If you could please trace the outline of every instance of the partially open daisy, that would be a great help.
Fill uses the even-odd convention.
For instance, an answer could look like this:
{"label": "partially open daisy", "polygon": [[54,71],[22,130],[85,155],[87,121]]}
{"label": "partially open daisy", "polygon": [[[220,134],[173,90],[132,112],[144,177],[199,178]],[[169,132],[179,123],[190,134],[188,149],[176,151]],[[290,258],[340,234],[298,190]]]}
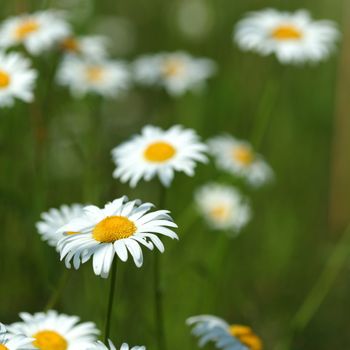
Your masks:
{"label": "partially open daisy", "polygon": [[190,55],[184,52],[175,52],[173,53],[164,53],[142,56],[134,62],[134,72],[135,80],[141,84],[148,85],[158,85],[164,87],[165,89],[170,95],[177,96],[184,94],[187,90],[197,90],[201,88],[205,85],[206,80],[214,74],[216,70],[216,65],[212,60],[205,58],[194,58]]}
{"label": "partially open daisy", "polygon": [[127,89],[129,85],[129,73],[125,64],[118,61],[102,60],[93,60],[70,56],[64,59],[59,68],[57,76],[57,82],[63,86],[67,86],[75,97],[82,97],[89,93],[97,94],[106,97],[115,97],[119,95]]}
{"label": "partially open daisy", "polygon": [[21,334],[16,335],[8,333],[8,332],[5,326],[1,323],[0,324],[0,350],[27,350],[32,349],[32,343],[33,339],[29,338],[24,335],[19,335]]}
{"label": "partially open daisy", "polygon": [[263,55],[275,54],[281,63],[300,63],[308,61],[317,62],[327,58],[334,48],[336,40],[339,35],[336,25],[330,21],[316,21],[312,19],[307,11],[303,10],[296,11],[296,13],[282,12],[272,9],[266,9],[261,11],[250,13],[242,20],[237,24],[234,36],[237,43],[241,49],[246,50],[254,51]]}
{"label": "partially open daisy", "polygon": [[32,344],[35,349],[46,350],[85,350],[96,340],[96,336],[99,332],[94,323],[91,322],[79,323],[79,318],[75,316],[70,316],[63,314],[59,314],[55,311],[51,310],[46,312],[39,312],[32,315],[28,313],[20,313],[21,322],[14,323],[8,327],[12,334],[23,334],[28,337],[33,338]]}
{"label": "partially open daisy", "polygon": [[247,201],[234,187],[215,183],[210,183],[203,186],[195,192],[195,200],[197,208],[203,217],[212,228],[220,230],[226,230],[231,235],[237,234],[249,221],[251,217],[251,210]]}
{"label": "partially open daisy", "polygon": [[[78,269],[81,263],[84,263],[93,257],[93,268],[96,275],[107,278],[113,261],[116,254],[121,261],[127,261],[129,252],[130,253],[137,267],[141,267],[143,263],[142,245],[151,250],[155,247],[160,251],[164,253],[164,246],[156,234],[164,235],[173,239],[178,239],[178,235],[169,228],[176,228],[177,226],[172,220],[167,210],[160,210],[149,212],[153,205],[149,203],[140,204],[139,201],[127,201],[127,197],[121,197],[108,204],[102,209],[95,206],[88,206],[84,208],[84,214],[61,228],[58,232],[67,234],[68,235],[59,241],[58,246],[61,253],[61,259],[65,259],[66,265],[69,269],[71,267],[70,263],[73,258],[73,268]],[[70,236],[69,232],[79,232],[80,234]]]}
{"label": "partially open daisy", "polygon": [[82,215],[83,211],[83,205],[79,204],[65,205],[65,204],[60,206],[58,209],[54,208],[49,209],[48,211],[41,214],[41,218],[42,220],[36,223],[36,227],[43,240],[48,242],[50,246],[56,247],[59,240],[64,237],[62,233],[57,233],[58,229],[65,225],[73,219],[78,217]]}
{"label": "partially open daisy", "polygon": [[249,143],[245,141],[238,140],[233,137],[228,135],[218,136],[213,138],[208,142],[210,150],[216,161],[217,167],[234,175],[245,178],[249,184],[257,187],[266,183],[272,179],[273,173],[269,165],[264,160],[261,155],[257,154]]}
{"label": "partially open daisy", "polygon": [[143,128],[140,135],[135,136],[128,141],[113,149],[112,154],[116,167],[113,176],[120,179],[123,182],[130,182],[131,187],[135,187],[141,179],[148,181],[157,176],[163,185],[169,186],[173,179],[175,171],[181,171],[190,176],[194,176],[194,170],[197,162],[205,163],[207,160],[205,153],[208,147],[200,141],[194,130],[184,128],[178,125],[172,127],[166,131],[154,126],[148,125]]}
{"label": "partially open daisy", "polygon": [[0,51],[0,107],[11,107],[14,103],[15,99],[19,99],[26,102],[31,102],[34,96],[33,92],[37,75],[37,72],[31,68],[30,61],[17,53],[5,53]]}
{"label": "partially open daisy", "polygon": [[216,347],[219,349],[230,350],[262,350],[263,347],[261,339],[256,335],[250,327],[235,324],[231,325],[221,318],[209,315],[202,315],[189,318],[186,322],[188,325],[193,326],[192,334],[199,338],[199,346],[201,347],[210,342],[214,342]]}
{"label": "partially open daisy", "polygon": [[69,35],[70,31],[70,27],[67,22],[66,22],[62,13],[57,11],[50,10],[48,11],[44,11],[12,17],[4,21],[0,28],[0,47],[9,47],[20,44],[23,44],[26,49],[33,55],[38,55],[47,50],[53,47],[61,40]]}
{"label": "partially open daisy", "polygon": [[[98,341],[89,348],[86,350],[116,350],[116,348],[113,343],[109,340],[109,342],[108,340],[109,346],[107,346],[101,342],[99,341]],[[146,350],[146,347],[144,346],[140,346],[128,347],[130,346],[126,343],[123,343],[120,348],[120,350]]]}

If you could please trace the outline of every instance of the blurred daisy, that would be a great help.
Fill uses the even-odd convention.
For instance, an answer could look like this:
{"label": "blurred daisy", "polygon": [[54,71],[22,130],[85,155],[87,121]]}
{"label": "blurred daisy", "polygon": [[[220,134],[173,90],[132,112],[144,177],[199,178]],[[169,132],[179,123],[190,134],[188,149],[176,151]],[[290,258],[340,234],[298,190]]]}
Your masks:
{"label": "blurred daisy", "polygon": [[245,178],[249,184],[257,187],[270,181],[273,177],[273,173],[270,167],[259,154],[255,153],[252,147],[248,142],[235,139],[234,137],[227,135],[222,136],[218,136],[212,139],[208,142],[211,153],[213,154],[216,160],[217,167],[234,175]]}
{"label": "blurred daisy", "polygon": [[234,187],[215,183],[210,183],[198,189],[195,193],[195,199],[196,205],[199,211],[211,227],[215,229],[232,231],[233,233],[237,233],[247,224],[251,217],[251,209],[247,202]]}
{"label": "blurred daisy", "polygon": [[127,197],[121,197],[108,204],[102,209],[95,206],[88,206],[84,208],[84,214],[80,217],[73,220],[58,231],[61,233],[80,232],[80,235],[70,235],[60,240],[58,246],[61,253],[61,260],[65,259],[67,268],[71,267],[70,263],[73,258],[73,268],[78,269],[81,263],[84,263],[93,257],[93,266],[95,274],[107,279],[115,254],[123,261],[127,261],[129,252],[132,256],[136,266],[141,267],[143,263],[143,257],[141,244],[152,250],[155,246],[159,251],[164,252],[164,246],[156,234],[164,235],[173,239],[178,239],[178,235],[167,227],[173,228],[177,227],[168,214],[168,210],[160,210],[149,212],[153,205],[150,203],[139,204],[139,201],[127,201]]}
{"label": "blurred daisy", "polygon": [[327,58],[335,46],[335,42],[339,35],[336,25],[330,21],[316,21],[311,18],[309,13],[304,10],[300,10],[294,13],[282,12],[272,9],[267,9],[258,12],[254,12],[249,14],[237,24],[234,35],[237,43],[241,49],[246,50],[254,51],[263,55],[275,54],[281,63],[300,63],[308,61],[317,62]]}
{"label": "blurred daisy", "polygon": [[84,57],[88,59],[92,59],[96,60],[99,59],[103,59],[107,57],[107,38],[100,36],[84,36],[80,37],[68,36],[60,43],[60,46],[65,53],[76,56],[80,56]]}
{"label": "blurred daisy", "polygon": [[201,88],[205,85],[206,80],[214,74],[216,69],[216,65],[212,60],[204,58],[195,58],[184,52],[177,52],[173,53],[164,53],[142,56],[134,62],[134,72],[135,80],[141,84],[148,85],[158,85],[164,87],[165,89],[170,95],[177,96],[184,94],[187,90],[197,90]]}
{"label": "blurred daisy", "polygon": [[32,349],[32,342],[34,340],[23,335],[15,335],[8,333],[6,328],[1,322],[0,325],[0,349],[3,350],[25,350]]}
{"label": "blurred daisy", "polygon": [[0,51],[0,107],[4,106],[8,107],[13,105],[16,98],[27,102],[33,101],[34,94],[33,93],[35,83],[37,76],[37,72],[31,68],[30,61],[19,54],[14,52],[6,54],[6,53]]}
{"label": "blurred daisy", "polygon": [[59,68],[57,76],[57,81],[60,85],[67,86],[75,97],[82,97],[89,93],[99,94],[105,97],[114,97],[119,95],[129,87],[129,73],[125,64],[119,61],[99,60],[88,60],[71,56],[64,59]]}
{"label": "blurred daisy", "polygon": [[112,154],[116,167],[112,177],[118,178],[123,182],[129,182],[132,187],[136,186],[140,179],[148,181],[157,175],[164,186],[169,186],[173,179],[175,171],[181,171],[190,176],[194,176],[194,170],[197,161],[204,163],[208,160],[204,153],[207,151],[207,146],[199,141],[199,138],[193,129],[185,129],[178,125],[172,127],[166,131],[154,126],[148,125],[143,128],[140,135],[136,135],[130,140],[113,149]]}
{"label": "blurred daisy", "polygon": [[59,240],[64,237],[63,234],[57,232],[58,229],[65,225],[73,219],[78,217],[82,215],[83,211],[83,205],[79,204],[65,205],[64,203],[59,209],[53,208],[49,209],[48,211],[41,214],[41,218],[42,220],[36,223],[36,227],[43,240],[48,242],[50,246],[56,247]]}
{"label": "blurred daisy", "polygon": [[45,350],[84,350],[96,340],[96,336],[99,332],[94,323],[88,322],[77,324],[79,322],[79,318],[75,316],[70,316],[63,314],[59,314],[55,311],[51,310],[49,311],[36,313],[32,315],[28,313],[21,313],[20,317],[23,321],[15,323],[8,327],[13,334],[23,334],[35,340],[32,343],[36,349]]}
{"label": "blurred daisy", "polygon": [[199,338],[199,346],[202,347],[209,342],[214,342],[217,348],[227,350],[262,350],[263,347],[261,339],[256,335],[250,327],[239,325],[230,325],[222,319],[211,315],[202,315],[198,316],[192,317],[185,322],[189,325],[193,327],[192,334]]}
{"label": "blurred daisy", "polygon": [[61,12],[51,10],[49,11],[44,11],[12,17],[4,21],[4,22],[0,28],[0,47],[9,47],[20,44],[24,45],[28,52],[34,55],[39,55],[44,51],[54,47],[57,43],[70,34],[70,28]]}
{"label": "blurred daisy", "polygon": [[[104,344],[102,342],[98,341],[91,347],[88,349],[86,350],[116,350],[116,348],[113,343],[109,340],[109,347],[108,347]],[[120,349],[121,350],[146,350],[146,347],[144,346],[135,346],[130,348],[128,344],[127,343],[123,343]]]}

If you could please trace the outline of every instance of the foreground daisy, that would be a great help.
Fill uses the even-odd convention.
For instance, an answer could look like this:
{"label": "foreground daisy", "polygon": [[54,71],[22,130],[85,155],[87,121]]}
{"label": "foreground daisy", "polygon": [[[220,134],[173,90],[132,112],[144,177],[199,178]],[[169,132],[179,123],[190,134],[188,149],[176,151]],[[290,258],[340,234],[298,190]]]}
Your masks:
{"label": "foreground daisy", "polygon": [[49,11],[44,11],[12,17],[6,20],[0,27],[0,47],[9,47],[20,44],[24,45],[28,52],[34,55],[39,55],[44,51],[53,48],[59,41],[68,36],[70,32],[70,28],[61,12],[51,10]]}
{"label": "foreground daisy", "polygon": [[[127,197],[121,197],[108,204],[102,209],[95,206],[88,206],[84,208],[84,214],[61,228],[58,233],[70,234],[59,241],[58,246],[61,253],[61,260],[65,258],[66,266],[70,269],[70,263],[73,258],[73,268],[78,269],[81,263],[84,263],[93,257],[93,268],[96,275],[107,278],[113,261],[116,254],[121,261],[127,261],[129,252],[130,253],[137,267],[141,267],[143,263],[142,245],[151,250],[155,247],[160,251],[164,253],[164,246],[156,234],[167,236],[173,239],[178,239],[178,235],[167,227],[175,228],[177,226],[169,215],[167,210],[160,210],[149,212],[153,205],[149,203],[140,204],[140,201],[127,201]],[[80,234],[72,235],[71,232],[79,232]]]}
{"label": "foreground daisy", "polygon": [[21,313],[20,317],[23,321],[15,323],[8,327],[13,334],[23,334],[26,336],[34,339],[32,343],[36,349],[45,350],[84,350],[96,340],[96,336],[99,332],[94,323],[90,322],[82,323],[78,324],[79,318],[75,316],[70,316],[63,314],[59,314],[55,311],[51,310],[49,311],[36,313],[32,315],[28,313]]}
{"label": "foreground daisy", "polygon": [[154,126],[148,125],[143,128],[140,135],[135,136],[128,141],[113,149],[112,154],[116,167],[112,177],[118,178],[123,182],[130,182],[130,186],[135,187],[142,178],[147,182],[157,175],[164,186],[169,186],[173,179],[175,171],[185,172],[186,175],[193,176],[196,162],[200,162],[204,163],[208,160],[205,154],[207,150],[207,146],[199,141],[198,135],[191,129],[185,129],[181,126],[177,125],[165,130]]}
{"label": "foreground daisy", "polygon": [[129,87],[129,73],[124,63],[118,61],[102,60],[90,60],[71,56],[64,59],[59,68],[57,76],[57,82],[63,86],[67,86],[75,97],[82,97],[89,93],[97,94],[106,97],[115,97],[119,95]]}
{"label": "foreground daisy", "polygon": [[1,323],[0,324],[0,349],[3,350],[25,350],[32,349],[32,342],[34,340],[23,335],[15,335],[8,333],[8,332],[5,326]]}
{"label": "foreground daisy", "polygon": [[[86,350],[116,350],[116,348],[113,343],[109,340],[109,347],[99,341],[95,343],[92,347],[91,347]],[[128,347],[130,346],[126,343],[123,343],[120,348],[120,350],[146,350],[146,347],[144,346],[140,346]]]}
{"label": "foreground daisy", "polygon": [[215,183],[210,183],[198,189],[195,194],[195,200],[198,210],[212,228],[220,230],[226,230],[231,234],[236,234],[247,224],[251,217],[251,210],[246,199],[241,196],[241,195],[234,187]]}
{"label": "foreground daisy", "polygon": [[227,350],[262,350],[262,341],[253,331],[250,327],[239,325],[230,325],[222,319],[211,315],[202,315],[198,316],[192,317],[185,322],[189,325],[193,327],[192,334],[199,338],[199,346],[201,347],[205,345],[209,342],[214,342],[217,348]]}
{"label": "foreground daisy", "polygon": [[217,167],[234,175],[245,178],[250,185],[254,186],[260,186],[270,181],[273,177],[273,173],[270,167],[259,154],[255,153],[252,147],[248,142],[239,140],[229,135],[221,136],[213,138],[208,142],[210,150],[216,161]]}
{"label": "foreground daisy", "polygon": [[31,65],[29,60],[14,52],[6,54],[6,53],[0,51],[0,107],[9,107],[14,104],[15,98],[27,102],[31,102],[34,96],[33,92],[37,75],[35,70],[31,69]]}
{"label": "foreground daisy", "polygon": [[48,242],[50,246],[56,247],[59,240],[64,237],[62,233],[57,233],[58,229],[65,225],[73,219],[78,217],[82,215],[83,211],[83,205],[79,204],[65,205],[64,203],[59,209],[53,208],[49,209],[48,211],[41,214],[41,218],[42,220],[36,223],[36,227],[43,240]]}
{"label": "foreground daisy", "polygon": [[184,94],[187,90],[197,90],[201,88],[205,85],[205,81],[215,73],[216,67],[215,63],[212,60],[204,58],[194,58],[190,55],[184,52],[176,52],[172,53],[164,53],[142,56],[134,62],[134,72],[135,80],[141,84],[148,85],[158,85],[164,87],[167,92],[171,95],[176,96]]}
{"label": "foreground daisy", "polygon": [[308,61],[317,62],[327,58],[335,46],[335,42],[339,35],[336,25],[330,21],[316,21],[312,19],[307,11],[302,10],[292,13],[286,12],[282,12],[272,9],[268,9],[257,12],[254,12],[249,14],[237,24],[234,37],[240,49],[254,51],[263,55],[275,54],[281,63],[300,63]]}

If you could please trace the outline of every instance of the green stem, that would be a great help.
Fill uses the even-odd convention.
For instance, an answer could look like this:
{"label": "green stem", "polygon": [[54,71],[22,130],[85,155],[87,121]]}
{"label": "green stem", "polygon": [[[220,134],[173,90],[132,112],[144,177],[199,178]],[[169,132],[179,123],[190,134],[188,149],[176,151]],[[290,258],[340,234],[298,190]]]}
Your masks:
{"label": "green stem", "polygon": [[47,311],[55,307],[64,291],[70,276],[70,270],[66,269],[65,269],[63,273],[62,273],[58,284],[54,292],[47,303],[44,309],[46,311]]}

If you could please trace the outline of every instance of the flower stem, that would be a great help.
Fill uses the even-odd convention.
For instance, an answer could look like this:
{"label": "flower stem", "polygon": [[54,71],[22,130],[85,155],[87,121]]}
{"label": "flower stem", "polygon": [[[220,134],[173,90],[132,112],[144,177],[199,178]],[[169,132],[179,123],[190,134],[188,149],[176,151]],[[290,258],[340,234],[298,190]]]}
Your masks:
{"label": "flower stem", "polygon": [[70,276],[70,270],[66,269],[65,269],[63,273],[62,273],[58,284],[54,292],[51,296],[44,309],[46,311],[47,311],[55,307],[57,304],[66,286]]}

